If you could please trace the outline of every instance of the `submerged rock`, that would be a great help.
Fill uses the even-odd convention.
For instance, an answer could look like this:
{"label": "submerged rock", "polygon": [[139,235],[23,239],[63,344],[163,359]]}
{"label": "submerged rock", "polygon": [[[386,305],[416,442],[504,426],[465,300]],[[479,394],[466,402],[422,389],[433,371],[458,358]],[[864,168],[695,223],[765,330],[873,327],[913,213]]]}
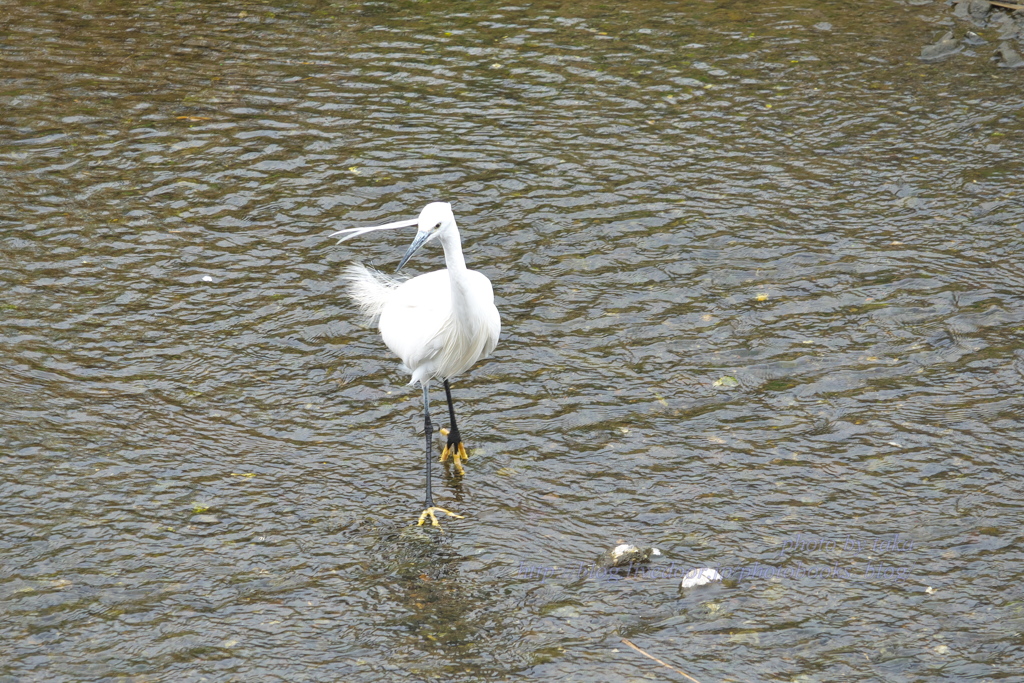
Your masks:
{"label": "submerged rock", "polygon": [[650,547],[641,549],[629,544],[621,544],[601,555],[596,561],[597,566],[604,569],[649,563],[652,557],[662,555],[658,548]]}
{"label": "submerged rock", "polygon": [[996,65],[1002,68],[1010,68],[1014,69],[1024,67],[1024,60],[1018,52],[1009,43],[1005,41],[1000,44],[998,55],[1003,60]]}
{"label": "submerged rock", "polygon": [[[971,48],[992,42],[1007,41],[1019,41],[1024,45],[1024,11],[1018,10],[1018,3],[1024,1],[1000,2],[996,0],[945,0],[944,4],[952,7],[952,13],[955,18],[981,28],[976,31],[962,29],[957,21],[952,23],[958,27],[944,34],[939,40],[922,48],[920,58],[924,62],[937,62],[962,51],[968,57],[979,56]],[[1016,58],[1021,45],[1004,46],[999,47],[1000,67],[1014,69],[1020,67]],[[957,34],[964,32],[963,38],[954,39],[954,30]]]}
{"label": "submerged rock", "polygon": [[1009,14],[1004,13],[1000,13],[993,20],[991,25],[998,33],[998,40],[1012,40],[1020,38],[1024,33],[1021,28],[1024,27],[1024,18],[1017,20]]}
{"label": "submerged rock", "polygon": [[989,0],[958,0],[954,10],[954,16],[960,19],[969,20],[979,23],[983,22],[988,14],[991,8]]}
{"label": "submerged rock", "polygon": [[921,52],[920,59],[927,61],[936,61],[957,53],[963,50],[963,46],[953,37],[953,31],[947,33],[935,43],[924,47]]}
{"label": "submerged rock", "polygon": [[991,9],[991,5],[989,0],[969,0],[967,9],[969,17],[975,21],[981,22],[985,19]]}
{"label": "submerged rock", "polygon": [[978,34],[972,31],[968,31],[965,35],[963,41],[969,45],[976,46],[982,45],[988,42]]}

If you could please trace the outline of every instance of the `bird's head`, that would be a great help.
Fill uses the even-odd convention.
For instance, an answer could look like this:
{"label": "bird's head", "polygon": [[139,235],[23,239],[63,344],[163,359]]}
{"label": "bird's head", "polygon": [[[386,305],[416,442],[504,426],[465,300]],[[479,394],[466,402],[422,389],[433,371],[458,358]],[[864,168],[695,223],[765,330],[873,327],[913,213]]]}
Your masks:
{"label": "bird's head", "polygon": [[343,229],[332,234],[331,236],[343,235],[339,243],[369,232],[416,226],[418,230],[416,237],[398,266],[399,271],[419,248],[443,232],[457,228],[450,203],[444,202],[434,202],[425,206],[417,219],[399,221],[378,226]]}
{"label": "bird's head", "polygon": [[396,271],[400,271],[410,259],[422,246],[436,237],[442,232],[455,226],[455,221],[450,203],[444,202],[432,202],[423,208],[417,220],[418,230],[413,242],[402,259]]}

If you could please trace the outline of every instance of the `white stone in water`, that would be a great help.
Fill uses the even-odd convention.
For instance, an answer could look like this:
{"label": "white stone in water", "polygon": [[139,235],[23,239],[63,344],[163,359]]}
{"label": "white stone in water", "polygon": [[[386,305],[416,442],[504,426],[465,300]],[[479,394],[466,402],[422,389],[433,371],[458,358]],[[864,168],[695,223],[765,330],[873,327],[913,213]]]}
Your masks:
{"label": "white stone in water", "polygon": [[723,577],[715,570],[710,568],[692,569],[686,574],[681,583],[681,588],[688,588],[707,584],[716,581],[720,581]]}
{"label": "white stone in water", "polygon": [[636,547],[629,544],[621,544],[613,549],[612,554],[613,559],[617,559],[624,554],[633,552],[634,553],[639,551]]}

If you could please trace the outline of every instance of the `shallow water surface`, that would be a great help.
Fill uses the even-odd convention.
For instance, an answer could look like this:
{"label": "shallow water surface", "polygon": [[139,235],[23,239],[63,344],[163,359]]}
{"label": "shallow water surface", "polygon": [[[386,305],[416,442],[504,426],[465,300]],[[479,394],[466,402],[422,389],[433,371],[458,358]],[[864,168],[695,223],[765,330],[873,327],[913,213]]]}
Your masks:
{"label": "shallow water surface", "polygon": [[[704,683],[715,681],[1011,681],[1024,668],[1021,533],[1024,299],[1023,72],[997,68],[987,46],[924,64],[919,50],[955,23],[944,4],[797,2],[490,3],[474,2],[146,3],[0,0],[8,31],[0,48],[0,355],[0,495],[3,499],[0,680],[346,681],[681,680],[677,674],[624,645],[623,638]],[[337,246],[333,230],[413,217],[428,200],[452,201],[469,264],[491,278],[505,329],[495,355],[452,383],[471,457],[464,479],[435,464],[435,500],[466,518],[444,521],[444,533],[412,527],[423,497],[421,397],[344,294],[341,267],[356,259],[391,271],[413,236],[408,230],[369,235]],[[623,541],[662,549],[652,571],[623,577],[591,570],[597,555]],[[681,591],[680,572],[696,565],[722,567],[726,582]],[[412,274],[441,266],[436,243],[413,258]],[[434,392],[435,421],[446,425],[442,392]]]}

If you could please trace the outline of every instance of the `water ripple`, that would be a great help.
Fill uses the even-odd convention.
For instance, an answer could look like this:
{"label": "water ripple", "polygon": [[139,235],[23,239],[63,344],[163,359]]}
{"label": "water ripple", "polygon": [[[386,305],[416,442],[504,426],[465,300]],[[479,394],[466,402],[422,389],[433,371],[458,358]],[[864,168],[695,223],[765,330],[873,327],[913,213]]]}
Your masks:
{"label": "water ripple", "polygon": [[[517,680],[523,676],[622,681],[665,672],[619,643],[623,636],[701,680],[988,680],[1017,674],[1020,468],[1024,324],[1019,75],[965,54],[953,62],[921,66],[916,58],[936,20],[906,8],[867,8],[846,17],[820,5],[512,6],[379,2],[231,7],[182,2],[129,7],[107,2],[38,6],[7,0],[0,122],[0,318],[3,499],[2,639],[9,647],[0,675],[31,679]],[[453,201],[469,262],[493,280],[504,328],[496,354],[453,383],[471,456],[465,479],[444,472],[434,486],[439,502],[468,516],[441,536],[410,527],[423,487],[419,397],[343,294],[340,266],[356,258],[388,270],[397,264],[409,235],[382,234],[337,246],[330,231],[410,215],[435,198]],[[657,545],[665,554],[657,573],[623,578],[591,571],[598,553],[623,541]],[[681,592],[674,570],[710,565],[737,569],[724,584]],[[412,266],[433,269],[441,255],[428,249]]]}

